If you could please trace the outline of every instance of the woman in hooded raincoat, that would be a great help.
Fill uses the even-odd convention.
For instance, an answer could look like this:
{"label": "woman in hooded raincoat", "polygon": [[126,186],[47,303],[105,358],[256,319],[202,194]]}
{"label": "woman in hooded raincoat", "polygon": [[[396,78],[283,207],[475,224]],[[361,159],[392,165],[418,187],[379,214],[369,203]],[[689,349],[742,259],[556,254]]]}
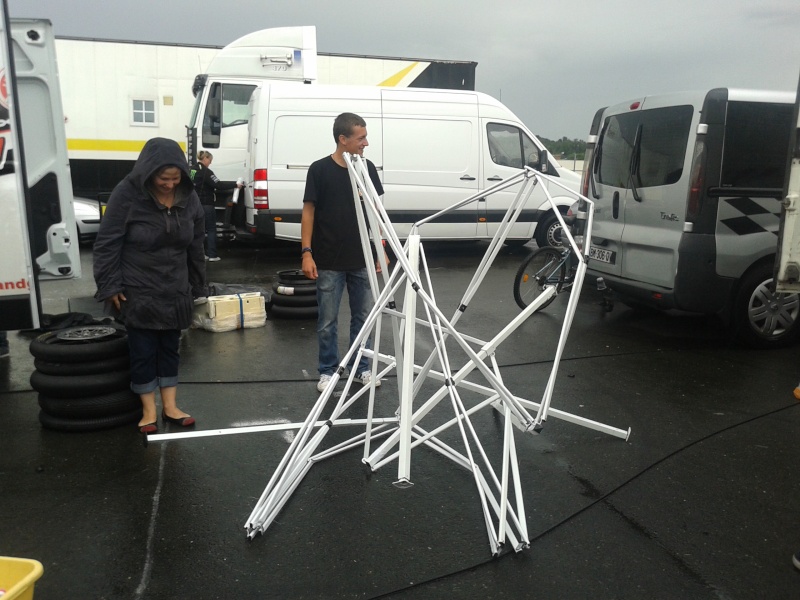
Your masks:
{"label": "woman in hooded raincoat", "polygon": [[141,397],[144,413],[139,425],[141,433],[157,432],[156,388],[160,389],[163,420],[185,426],[193,424],[195,420],[176,406],[179,358],[178,352],[181,330],[190,326],[194,299],[207,296],[203,243],[205,234],[204,212],[190,179],[188,163],[180,147],[174,140],[155,138],[146,143],[132,171],[114,189],[109,199],[94,247],[94,276],[97,287],[96,299],[107,303],[107,307],[126,325],[130,350],[131,374],[131,389]]}

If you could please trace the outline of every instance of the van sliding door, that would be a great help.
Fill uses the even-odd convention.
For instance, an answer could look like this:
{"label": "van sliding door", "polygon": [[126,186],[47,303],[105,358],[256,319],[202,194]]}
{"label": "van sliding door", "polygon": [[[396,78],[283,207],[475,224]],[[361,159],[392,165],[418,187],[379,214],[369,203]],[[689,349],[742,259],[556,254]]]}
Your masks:
{"label": "van sliding door", "polygon": [[[480,181],[478,134],[477,96],[431,92],[410,93],[402,90],[382,90],[383,122],[383,181],[385,192],[384,205],[400,237],[407,237],[411,224],[477,193]],[[475,237],[477,230],[477,201],[422,226],[420,233],[426,239],[462,239]]]}

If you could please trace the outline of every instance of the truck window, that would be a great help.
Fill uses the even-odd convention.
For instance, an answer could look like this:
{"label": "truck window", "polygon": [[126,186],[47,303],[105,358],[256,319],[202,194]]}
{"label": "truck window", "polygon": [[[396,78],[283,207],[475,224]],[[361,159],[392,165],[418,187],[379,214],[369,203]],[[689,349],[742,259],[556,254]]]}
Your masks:
{"label": "truck window", "polygon": [[202,143],[204,147],[215,148],[220,147],[220,138],[222,129],[227,127],[247,124],[249,120],[249,109],[248,104],[250,97],[255,89],[256,85],[226,84],[215,82],[210,86],[202,124]]}
{"label": "truck window", "polygon": [[228,84],[223,84],[222,99],[222,128],[238,125],[249,123],[249,108],[248,104],[256,85]]}
{"label": "truck window", "polygon": [[630,169],[637,129],[642,125],[638,151],[639,159],[637,176],[635,181],[637,188],[655,187],[677,183],[682,175],[693,111],[692,106],[684,105],[642,111],[626,114],[616,115],[609,118],[602,142],[602,154],[598,178],[601,183],[627,189],[630,184]]}
{"label": "truck window", "polygon": [[495,164],[517,168],[528,166],[535,167],[538,163],[539,149],[525,132],[516,127],[507,124],[489,123],[487,127],[487,137],[491,159]]}
{"label": "truck window", "polygon": [[792,106],[788,104],[778,104],[759,102],[738,102],[730,101],[728,106],[725,124],[725,138],[720,187],[772,188],[782,188],[784,183],[787,150],[791,132]]}

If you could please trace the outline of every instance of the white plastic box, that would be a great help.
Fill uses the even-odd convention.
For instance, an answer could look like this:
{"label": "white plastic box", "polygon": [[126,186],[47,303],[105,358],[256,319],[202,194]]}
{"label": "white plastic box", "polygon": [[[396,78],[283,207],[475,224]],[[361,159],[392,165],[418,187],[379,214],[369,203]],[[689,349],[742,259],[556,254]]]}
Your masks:
{"label": "white plastic box", "polygon": [[266,322],[265,298],[259,292],[247,292],[233,295],[211,296],[206,304],[198,305],[195,309],[193,326],[216,332],[222,332],[245,328],[263,327]]}

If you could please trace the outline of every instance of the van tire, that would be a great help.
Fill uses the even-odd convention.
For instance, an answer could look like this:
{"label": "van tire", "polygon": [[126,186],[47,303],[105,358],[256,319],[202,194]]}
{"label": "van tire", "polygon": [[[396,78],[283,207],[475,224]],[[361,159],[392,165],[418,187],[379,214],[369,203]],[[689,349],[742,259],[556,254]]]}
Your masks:
{"label": "van tire", "polygon": [[538,222],[535,233],[535,239],[539,248],[549,247],[561,248],[563,245],[561,238],[562,227],[556,215],[550,210],[545,218]]}
{"label": "van tire", "polygon": [[732,324],[735,336],[746,345],[757,348],[778,348],[787,346],[795,340],[800,330],[800,298],[799,294],[775,293],[773,281],[773,260],[755,266],[742,277],[733,306]]}

